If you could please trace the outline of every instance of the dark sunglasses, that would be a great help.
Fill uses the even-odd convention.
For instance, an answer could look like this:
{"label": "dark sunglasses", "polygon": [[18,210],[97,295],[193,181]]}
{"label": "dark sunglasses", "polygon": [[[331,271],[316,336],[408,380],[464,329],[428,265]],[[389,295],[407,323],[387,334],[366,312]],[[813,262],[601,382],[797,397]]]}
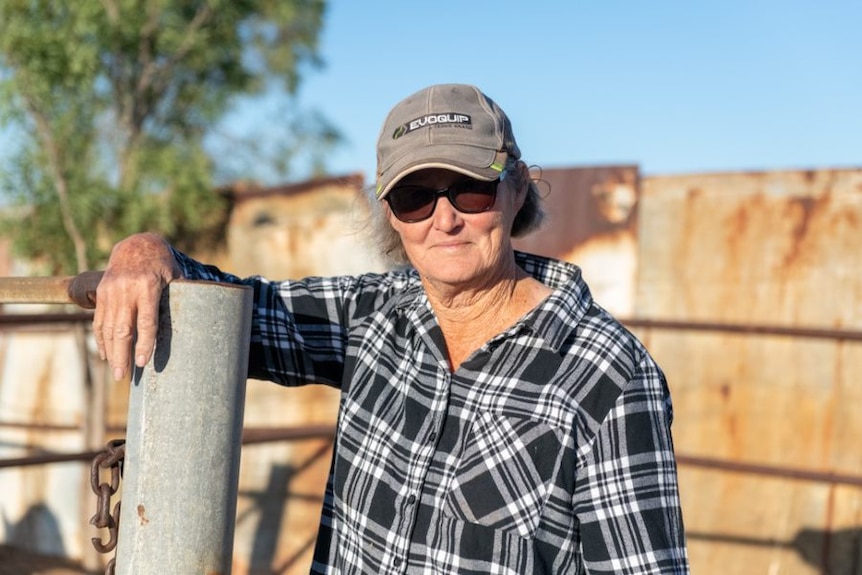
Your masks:
{"label": "dark sunglasses", "polygon": [[499,178],[491,181],[484,181],[472,179],[467,179],[451,184],[448,188],[436,189],[426,186],[405,184],[394,186],[385,198],[396,218],[406,223],[415,223],[431,217],[436,207],[437,199],[441,196],[446,196],[452,205],[460,212],[473,214],[487,211],[494,206]]}

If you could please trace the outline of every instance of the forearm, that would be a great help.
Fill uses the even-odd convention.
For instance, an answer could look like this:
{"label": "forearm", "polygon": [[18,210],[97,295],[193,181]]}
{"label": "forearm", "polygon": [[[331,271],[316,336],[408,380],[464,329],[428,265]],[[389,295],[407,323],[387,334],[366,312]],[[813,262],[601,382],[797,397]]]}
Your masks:
{"label": "forearm", "polygon": [[300,385],[312,382],[339,386],[346,345],[346,334],[343,318],[336,312],[342,308],[337,289],[338,279],[315,278],[294,281],[272,282],[257,276],[242,278],[197,261],[173,248],[173,255],[185,278],[194,280],[213,281],[249,286],[254,290],[253,300],[248,375],[254,378],[272,381],[284,385]]}

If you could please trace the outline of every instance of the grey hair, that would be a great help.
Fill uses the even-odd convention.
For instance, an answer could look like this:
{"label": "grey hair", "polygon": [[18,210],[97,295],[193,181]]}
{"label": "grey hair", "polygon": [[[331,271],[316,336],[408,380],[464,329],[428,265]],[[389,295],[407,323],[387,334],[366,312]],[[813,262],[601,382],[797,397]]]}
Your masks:
{"label": "grey hair", "polygon": [[[538,188],[536,180],[530,177],[529,170],[517,170],[519,160],[509,158],[505,166],[506,176],[515,178],[515,185],[516,189],[527,183],[527,192],[524,203],[514,218],[511,233],[512,237],[517,238],[525,236],[541,227],[545,220],[546,216],[543,203],[543,198]],[[527,181],[523,181],[525,173]]]}
{"label": "grey hair", "polygon": [[[370,208],[367,228],[373,245],[377,247],[386,260],[396,265],[410,264],[399,235],[389,222],[389,204],[385,201],[376,199],[375,186],[368,186],[365,191]],[[544,222],[546,215],[543,204],[543,198],[534,179],[529,176],[529,170],[518,168],[521,161],[509,157],[504,168],[504,177],[513,179],[516,190],[525,184],[524,179],[527,179],[527,194],[523,205],[515,216],[510,234],[513,238],[522,237],[538,229]]]}

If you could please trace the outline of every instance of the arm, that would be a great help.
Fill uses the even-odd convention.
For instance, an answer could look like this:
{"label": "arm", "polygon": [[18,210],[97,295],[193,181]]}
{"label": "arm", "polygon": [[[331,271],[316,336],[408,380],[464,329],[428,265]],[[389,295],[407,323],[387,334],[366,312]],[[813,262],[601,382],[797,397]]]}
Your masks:
{"label": "arm", "polygon": [[669,394],[663,374],[648,356],[644,356],[640,364],[601,426],[578,471],[574,507],[580,521],[584,561],[589,573],[660,574],[684,575],[689,573],[678,487],[676,466],[670,429],[672,412]]}
{"label": "arm", "polygon": [[114,249],[97,293],[94,330],[101,357],[110,361],[115,378],[121,379],[128,370],[132,337],[137,330],[138,337],[134,352],[135,365],[142,366],[150,360],[155,344],[159,303],[162,291],[171,280],[178,278],[224,282],[250,286],[254,291],[249,376],[285,384],[315,382],[339,386],[347,343],[347,319],[356,308],[364,286],[370,299],[365,302],[384,300],[387,296],[379,289],[382,276],[318,278],[294,281],[270,282],[260,277],[240,278],[194,260],[175,250],[159,237],[152,234],[139,234],[119,243]]}
{"label": "arm", "polygon": [[[242,278],[201,263],[177,251],[173,252],[184,278],[244,285],[253,288],[253,298],[248,375],[253,378],[273,381],[283,385],[296,385],[314,382],[340,387],[347,345],[349,317],[356,298],[361,297],[363,279],[351,276],[315,277],[274,282],[258,276]],[[369,291],[373,296],[375,292],[373,287]]]}

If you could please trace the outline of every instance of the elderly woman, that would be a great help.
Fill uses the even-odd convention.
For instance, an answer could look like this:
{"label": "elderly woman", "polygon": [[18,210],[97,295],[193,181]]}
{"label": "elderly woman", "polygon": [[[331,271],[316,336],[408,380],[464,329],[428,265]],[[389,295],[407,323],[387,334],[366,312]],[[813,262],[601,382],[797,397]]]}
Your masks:
{"label": "elderly woman", "polygon": [[638,340],[595,302],[575,265],[514,251],[511,239],[535,229],[542,220],[541,200],[514,139],[509,120],[498,105],[474,86],[434,85],[403,100],[389,113],[379,137],[376,197],[382,226],[378,235],[383,250],[410,264],[383,274],[270,282],[259,277],[240,279],[194,261],[151,234],[136,235],[116,245],[98,290],[94,328],[99,348],[119,379],[127,373],[133,332],[137,332],[135,364],[144,365],[153,352],[159,296],[166,283],[177,277],[248,284],[255,292],[249,376],[288,385],[323,383],[341,389],[337,438],[311,573],[504,573],[508,574],[689,573],[671,435],[671,404],[663,373]]}

